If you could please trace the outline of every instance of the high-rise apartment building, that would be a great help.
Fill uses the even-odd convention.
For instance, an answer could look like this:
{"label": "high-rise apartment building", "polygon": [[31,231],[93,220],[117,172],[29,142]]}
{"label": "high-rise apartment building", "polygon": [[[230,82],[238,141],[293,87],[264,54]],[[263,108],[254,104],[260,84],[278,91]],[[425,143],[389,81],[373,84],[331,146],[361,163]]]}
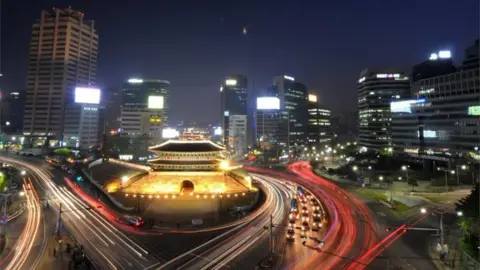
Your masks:
{"label": "high-rise apartment building", "polygon": [[280,100],[281,114],[281,118],[286,120],[288,131],[288,147],[299,147],[305,145],[307,141],[308,110],[307,105],[308,94],[307,87],[301,83],[295,81],[293,77],[285,75],[274,77],[274,86],[277,92],[277,95]]}
{"label": "high-rise apartment building", "polygon": [[317,95],[309,94],[308,115],[308,147],[319,147],[330,143],[332,139],[331,118],[331,110],[321,107],[318,102]]}
{"label": "high-rise apartment building", "polygon": [[135,137],[142,136],[148,136],[153,144],[160,143],[162,136],[162,129],[168,126],[168,89],[170,82],[165,80],[149,79],[132,78],[123,84],[122,91],[122,101],[120,131],[123,136]]}
{"label": "high-rise apartment building", "polygon": [[95,84],[98,52],[98,36],[93,21],[84,20],[84,13],[67,8],[68,9],[55,9],[50,12],[42,11],[40,19],[33,24],[29,55],[26,98],[24,117],[24,134],[35,138],[37,142],[51,140],[54,145],[63,138],[65,113],[66,105],[74,103],[74,90],[77,85],[87,87]]}
{"label": "high-rise apartment building", "polygon": [[229,124],[230,120],[229,119],[231,115],[247,115],[247,98],[248,84],[247,77],[243,75],[232,75],[226,77],[220,88],[221,118],[221,124],[223,132],[223,144],[227,145],[227,150],[229,146],[228,140],[230,136]]}
{"label": "high-rise apartment building", "polygon": [[409,78],[401,72],[394,70],[390,70],[374,71],[366,69],[362,71],[358,80],[357,90],[359,117],[359,145],[365,149],[374,151],[385,150],[392,151],[391,142],[391,123],[390,102],[397,100],[410,96],[410,85]]}
{"label": "high-rise apartment building", "polygon": [[[465,51],[465,59],[460,67],[456,68],[451,60],[450,54],[447,50],[432,54],[429,60],[414,66],[411,84],[412,99],[399,101],[391,104],[392,118],[392,143],[397,154],[405,154],[424,163],[429,168],[433,168],[433,162],[442,163],[449,163],[459,159],[466,159],[480,164],[480,99],[479,44],[478,40]],[[425,72],[419,72],[419,67],[435,67]],[[421,78],[416,74],[424,74]]]}

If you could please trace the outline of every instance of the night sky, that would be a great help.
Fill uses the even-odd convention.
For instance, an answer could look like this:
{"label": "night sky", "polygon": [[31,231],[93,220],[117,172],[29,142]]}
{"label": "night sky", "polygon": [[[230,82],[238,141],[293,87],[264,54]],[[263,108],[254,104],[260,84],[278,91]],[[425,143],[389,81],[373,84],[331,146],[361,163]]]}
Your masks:
{"label": "night sky", "polygon": [[[31,25],[40,15],[42,9],[50,10],[53,6],[61,8],[70,6],[85,13],[86,19],[95,19],[99,36],[98,85],[103,88],[118,87],[129,77],[137,76],[170,80],[172,84],[171,89],[170,118],[174,121],[189,121],[212,122],[219,120],[219,86],[224,76],[234,73],[246,74],[257,90],[270,86],[274,75],[288,74],[307,85],[310,90],[319,94],[321,104],[331,108],[337,114],[344,110],[356,110],[356,84],[360,71],[366,67],[409,67],[426,59],[433,50],[451,49],[456,62],[462,61],[464,48],[471,44],[479,35],[479,0],[401,0],[289,1],[285,0],[223,1],[139,0],[135,1],[91,0],[76,1],[18,0],[2,0],[2,69],[3,77],[0,82],[3,92],[17,91],[25,88]],[[245,24],[248,28],[248,33],[245,37],[241,31]]]}

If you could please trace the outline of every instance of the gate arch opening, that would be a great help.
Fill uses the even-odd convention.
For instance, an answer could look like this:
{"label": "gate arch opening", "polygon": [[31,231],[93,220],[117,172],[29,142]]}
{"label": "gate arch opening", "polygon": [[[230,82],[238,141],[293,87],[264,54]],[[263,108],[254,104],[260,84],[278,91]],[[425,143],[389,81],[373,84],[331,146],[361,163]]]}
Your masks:
{"label": "gate arch opening", "polygon": [[194,190],[194,185],[192,181],[188,180],[185,180],[181,182],[181,190],[182,194],[184,192],[193,192]]}

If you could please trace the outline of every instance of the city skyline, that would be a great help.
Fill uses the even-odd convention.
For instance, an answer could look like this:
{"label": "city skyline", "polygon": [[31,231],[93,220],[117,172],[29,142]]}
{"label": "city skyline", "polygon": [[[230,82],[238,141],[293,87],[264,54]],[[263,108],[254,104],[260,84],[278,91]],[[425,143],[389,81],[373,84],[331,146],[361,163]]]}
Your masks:
{"label": "city skyline", "polygon": [[[321,104],[331,109],[334,115],[340,113],[340,107],[354,111],[356,106],[356,79],[363,68],[395,65],[408,67],[427,58],[430,52],[442,49],[451,49],[456,62],[461,61],[463,48],[478,36],[478,27],[469,27],[478,21],[474,11],[478,9],[478,3],[471,1],[462,5],[442,4],[433,16],[444,19],[425,20],[425,14],[431,3],[400,4],[370,3],[364,7],[352,2],[352,9],[359,14],[367,10],[375,10],[377,15],[368,19],[363,26],[357,25],[362,16],[353,16],[336,4],[326,5],[320,4],[304,7],[245,3],[234,8],[220,6],[197,8],[194,3],[187,11],[174,3],[162,6],[165,17],[149,11],[155,9],[155,4],[146,5],[134,12],[132,7],[126,4],[116,5],[116,10],[112,16],[101,16],[108,11],[106,4],[85,4],[57,1],[55,6],[64,8],[71,4],[73,8],[84,12],[86,20],[94,20],[99,34],[99,45],[98,84],[103,89],[118,87],[129,77],[135,76],[163,78],[171,82],[171,119],[175,122],[190,119],[194,121],[218,122],[218,87],[227,74],[244,74],[255,83],[255,91],[271,86],[271,80],[275,75],[289,74],[307,86],[309,91],[317,93]],[[2,23],[2,87],[5,93],[25,89],[31,26],[43,9],[50,10],[53,5],[50,0],[23,7],[10,3],[4,3]],[[278,11],[278,15],[291,15],[297,19],[280,21],[276,25],[268,19],[273,15],[265,14],[266,10]],[[375,30],[380,20],[392,30],[383,31],[380,37]],[[452,16],[445,16],[461,10],[463,20],[457,20]],[[408,24],[397,22],[398,16],[407,16],[411,20]],[[199,113],[194,104],[199,101],[205,104]],[[311,10],[321,10],[317,19]],[[241,31],[246,25],[248,30],[246,37]],[[413,36],[403,41],[398,38],[406,35]],[[347,98],[338,99],[335,94],[341,94]],[[284,35],[292,35],[291,39],[285,40]],[[444,29],[458,29],[452,33]],[[147,22],[153,23],[152,27],[146,27]],[[130,20],[122,20],[126,16],[131,16]],[[327,25],[332,25],[335,31],[330,30]],[[147,42],[137,42],[143,37]],[[303,11],[309,16],[301,16]]]}

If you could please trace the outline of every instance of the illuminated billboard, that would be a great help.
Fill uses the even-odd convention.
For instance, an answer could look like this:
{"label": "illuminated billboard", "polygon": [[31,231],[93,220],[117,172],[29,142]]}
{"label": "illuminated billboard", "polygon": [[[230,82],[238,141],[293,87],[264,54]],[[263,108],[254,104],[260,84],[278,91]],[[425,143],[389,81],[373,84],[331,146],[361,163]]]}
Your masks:
{"label": "illuminated billboard", "polygon": [[166,128],[162,130],[162,138],[166,139],[170,139],[175,138],[179,136],[179,131],[175,130],[177,129],[170,128]]}
{"label": "illuminated billboard", "polygon": [[279,110],[280,108],[280,102],[279,98],[275,97],[261,97],[257,98],[257,110]]}
{"label": "illuminated billboard", "polygon": [[475,105],[477,106],[472,106],[468,107],[468,115],[471,115],[480,116],[480,105]]}
{"label": "illuminated billboard", "polygon": [[425,103],[425,99],[417,99],[415,100],[409,100],[401,101],[391,102],[390,107],[392,113],[398,113],[403,112],[408,113],[412,113],[411,108],[412,104],[418,104]]}
{"label": "illuminated billboard", "polygon": [[128,80],[128,83],[134,84],[138,84],[143,83],[143,79],[136,78],[132,78]]}
{"label": "illuminated billboard", "polygon": [[313,94],[309,94],[308,97],[308,101],[313,102],[317,102],[318,100],[317,96]]}
{"label": "illuminated billboard", "polygon": [[76,87],[75,90],[75,103],[94,104],[99,104],[100,102],[101,90],[97,88],[80,87]]}
{"label": "illuminated billboard", "polygon": [[233,79],[227,79],[225,82],[226,85],[229,86],[235,86],[237,84],[237,80]]}
{"label": "illuminated billboard", "polygon": [[219,136],[222,135],[223,131],[222,133],[222,128],[220,127],[216,127],[214,130],[214,134],[215,136]]}
{"label": "illuminated billboard", "polygon": [[164,107],[164,97],[162,96],[149,96],[148,99],[148,108],[151,109],[163,109]]}

